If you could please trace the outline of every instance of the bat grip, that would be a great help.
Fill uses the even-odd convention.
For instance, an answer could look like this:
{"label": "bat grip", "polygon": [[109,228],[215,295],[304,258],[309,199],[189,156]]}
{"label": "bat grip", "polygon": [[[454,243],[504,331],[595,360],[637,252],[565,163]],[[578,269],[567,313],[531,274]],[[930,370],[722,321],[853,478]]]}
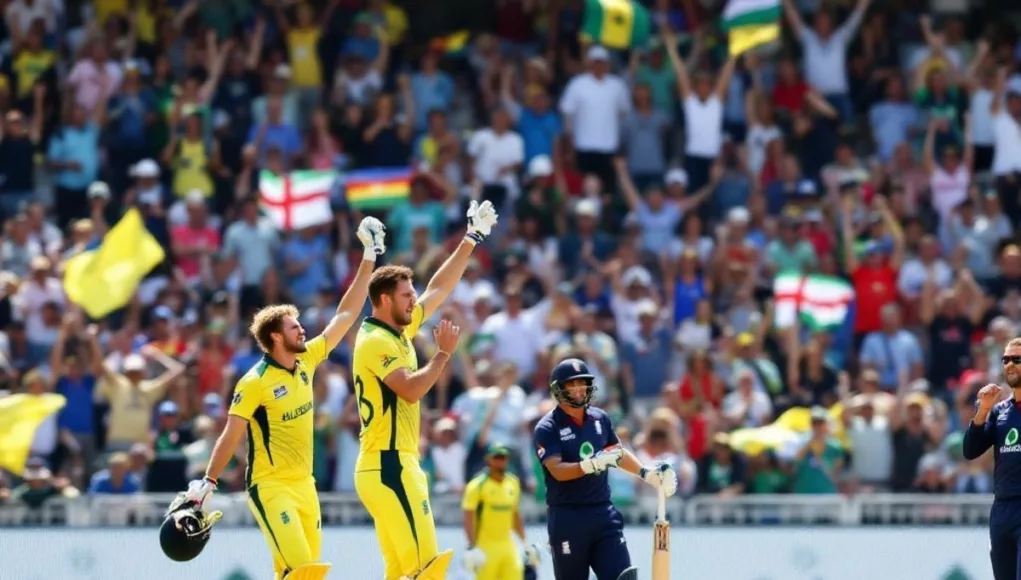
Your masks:
{"label": "bat grip", "polygon": [[666,521],[666,499],[665,492],[661,489],[657,490],[658,494],[657,521]]}

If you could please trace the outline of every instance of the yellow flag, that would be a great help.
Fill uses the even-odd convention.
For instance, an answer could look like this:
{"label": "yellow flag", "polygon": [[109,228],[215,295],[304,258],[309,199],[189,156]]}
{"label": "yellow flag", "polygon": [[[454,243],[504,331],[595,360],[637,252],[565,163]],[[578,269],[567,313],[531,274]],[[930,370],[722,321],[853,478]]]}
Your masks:
{"label": "yellow flag", "polygon": [[778,24],[766,24],[764,25],[754,25],[739,27],[734,29],[729,32],[729,52],[731,56],[738,56],[750,49],[775,41],[780,37],[780,28]]}
{"label": "yellow flag", "polygon": [[64,276],[64,289],[70,301],[82,307],[91,318],[100,318],[128,304],[143,278],[156,266],[163,261],[165,254],[157,240],[148,232],[138,211],[132,207],[107,234],[98,248],[77,255],[66,262]]}
{"label": "yellow flag", "polygon": [[64,396],[53,393],[40,395],[16,394],[0,399],[0,467],[16,475],[22,474],[37,429],[42,422],[65,406],[66,400]]}

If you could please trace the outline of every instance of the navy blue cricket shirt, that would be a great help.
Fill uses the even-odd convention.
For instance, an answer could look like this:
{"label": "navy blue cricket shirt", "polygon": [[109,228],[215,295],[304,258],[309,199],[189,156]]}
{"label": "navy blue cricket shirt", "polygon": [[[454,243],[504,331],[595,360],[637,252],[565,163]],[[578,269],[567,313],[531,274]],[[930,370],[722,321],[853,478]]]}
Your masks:
{"label": "navy blue cricket shirt", "polygon": [[[620,443],[604,410],[592,407],[587,408],[583,423],[579,423],[558,406],[539,420],[534,432],[534,446],[540,462],[558,455],[564,463],[576,463],[593,456],[596,452]],[[610,503],[610,491],[607,473],[590,474],[571,481],[562,482],[555,480],[544,465],[543,472],[547,491],[546,502],[548,506],[604,505]]]}
{"label": "navy blue cricket shirt", "polygon": [[997,499],[1021,498],[1021,408],[1012,399],[996,404],[990,412],[984,424],[980,426],[970,422],[964,437],[963,452],[965,458],[971,460],[976,459],[984,453],[989,447],[993,447],[994,455],[994,494]]}

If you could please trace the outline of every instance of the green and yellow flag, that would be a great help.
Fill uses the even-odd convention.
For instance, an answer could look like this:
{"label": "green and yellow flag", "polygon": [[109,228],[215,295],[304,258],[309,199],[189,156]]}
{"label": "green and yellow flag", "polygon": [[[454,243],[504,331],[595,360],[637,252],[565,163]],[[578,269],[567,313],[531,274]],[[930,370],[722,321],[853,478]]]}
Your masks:
{"label": "green and yellow flag", "polygon": [[729,51],[732,56],[737,56],[756,47],[776,41],[780,35],[780,18],[782,11],[779,0],[729,0],[724,10],[722,28],[729,33]]}
{"label": "green and yellow flag", "polygon": [[651,19],[647,9],[634,0],[586,0],[581,31],[582,38],[613,49],[624,49],[644,46],[649,40],[651,33]]}

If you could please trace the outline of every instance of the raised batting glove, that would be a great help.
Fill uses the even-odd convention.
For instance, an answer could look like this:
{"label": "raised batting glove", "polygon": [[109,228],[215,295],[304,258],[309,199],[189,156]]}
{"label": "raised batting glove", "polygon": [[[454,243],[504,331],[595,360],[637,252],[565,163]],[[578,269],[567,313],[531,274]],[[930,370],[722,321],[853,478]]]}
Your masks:
{"label": "raised batting glove", "polygon": [[642,467],[640,471],[641,478],[652,486],[657,489],[662,489],[666,497],[671,497],[676,493],[678,484],[678,479],[675,471],[668,463],[660,462],[651,467]]}
{"label": "raised batting glove", "polygon": [[190,482],[186,491],[182,493],[184,501],[194,504],[201,509],[204,509],[204,504],[216,489],[216,483],[207,477],[201,480],[195,480]]}
{"label": "raised batting glove", "polygon": [[615,446],[600,451],[590,458],[580,462],[581,468],[586,474],[601,473],[611,467],[618,467],[623,455],[623,449],[619,446]]}
{"label": "raised batting glove", "polygon": [[375,261],[376,257],[383,254],[386,249],[384,240],[386,228],[382,222],[376,218],[371,216],[363,218],[357,229],[357,236],[363,245],[364,249],[363,260]]}
{"label": "raised batting glove", "polygon": [[463,557],[464,567],[474,573],[476,573],[485,565],[486,557],[485,553],[477,547],[474,547],[466,551]]}
{"label": "raised batting glove", "polygon": [[494,207],[490,201],[483,201],[480,205],[477,201],[472,200],[467,213],[468,229],[465,237],[477,245],[492,233],[492,228],[496,225],[498,219],[498,215]]}
{"label": "raised batting glove", "polygon": [[541,551],[537,544],[531,544],[525,547],[524,554],[525,560],[527,567],[537,568],[541,562]]}

